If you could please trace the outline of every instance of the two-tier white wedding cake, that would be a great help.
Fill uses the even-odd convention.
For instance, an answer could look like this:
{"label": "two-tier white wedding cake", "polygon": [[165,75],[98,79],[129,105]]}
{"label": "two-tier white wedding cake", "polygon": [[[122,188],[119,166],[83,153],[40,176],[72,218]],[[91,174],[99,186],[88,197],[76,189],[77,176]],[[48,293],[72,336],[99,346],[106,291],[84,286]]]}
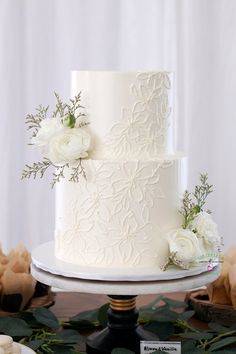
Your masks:
{"label": "two-tier white wedding cake", "polygon": [[88,127],[93,142],[89,154],[89,158],[83,159],[83,167],[86,173],[86,179],[81,177],[79,183],[71,182],[64,178],[56,187],[56,211],[55,256],[60,260],[84,266],[91,266],[107,268],[146,268],[155,267],[158,273],[167,261],[170,253],[167,238],[168,232],[181,226],[181,217],[178,211],[183,192],[186,187],[185,156],[175,152],[174,135],[173,74],[168,72],[114,72],[76,71],[72,74],[72,97],[81,91],[81,103],[86,109],[86,118],[90,123]]}

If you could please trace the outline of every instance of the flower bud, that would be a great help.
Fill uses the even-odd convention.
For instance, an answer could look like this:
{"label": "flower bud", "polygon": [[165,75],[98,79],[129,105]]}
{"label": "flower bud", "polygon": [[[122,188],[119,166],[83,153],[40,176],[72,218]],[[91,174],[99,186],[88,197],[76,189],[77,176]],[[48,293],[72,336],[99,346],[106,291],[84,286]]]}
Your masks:
{"label": "flower bud", "polygon": [[75,126],[76,119],[74,115],[70,113],[68,115],[63,118],[63,124],[65,127],[74,128]]}

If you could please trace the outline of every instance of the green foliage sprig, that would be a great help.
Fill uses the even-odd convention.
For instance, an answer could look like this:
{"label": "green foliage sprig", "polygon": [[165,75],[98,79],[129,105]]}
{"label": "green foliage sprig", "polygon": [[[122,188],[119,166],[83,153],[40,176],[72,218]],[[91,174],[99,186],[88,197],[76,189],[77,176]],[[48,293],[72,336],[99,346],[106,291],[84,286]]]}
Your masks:
{"label": "green foliage sprig", "polygon": [[39,174],[40,178],[44,178],[43,177],[47,169],[52,165],[50,160],[46,158],[45,157],[42,161],[35,163],[34,163],[31,165],[26,164],[25,167],[26,167],[22,172],[22,179],[28,178],[28,179],[32,177],[35,179]]}
{"label": "green foliage sprig", "polygon": [[179,260],[177,256],[176,257],[177,253],[175,252],[170,252],[169,257],[165,264],[161,267],[162,271],[164,271],[171,265],[175,265],[185,270],[189,270],[190,269],[190,265],[189,264]]}
{"label": "green foliage sprig", "polygon": [[52,117],[56,117],[59,113],[60,117],[62,117],[69,115],[74,116],[76,120],[83,116],[85,116],[85,114],[80,111],[78,112],[79,109],[84,108],[80,103],[81,101],[81,92],[77,95],[76,95],[74,99],[70,99],[68,103],[62,101],[57,93],[54,93],[57,101],[55,110],[54,111],[52,115]]}
{"label": "green foliage sprig", "polygon": [[71,176],[69,180],[73,182],[78,182],[79,178],[80,174],[81,175],[85,178],[86,178],[86,174],[84,169],[82,163],[81,159],[80,159],[77,166],[76,167],[72,167],[72,171]]}
{"label": "green foliage sprig", "polygon": [[179,212],[184,218],[184,220],[182,226],[185,229],[198,213],[202,211],[205,204],[207,198],[209,194],[213,192],[213,185],[208,184],[208,174],[200,174],[200,184],[195,186],[194,192],[190,193],[189,191],[185,191],[184,193],[182,202],[183,204]]}
{"label": "green foliage sprig", "polygon": [[26,120],[25,122],[28,126],[27,130],[32,130],[32,137],[35,137],[40,127],[40,122],[41,124],[42,120],[46,118],[49,107],[50,106],[45,107],[41,105],[37,108],[36,109],[36,113],[34,114],[29,114],[26,116]]}

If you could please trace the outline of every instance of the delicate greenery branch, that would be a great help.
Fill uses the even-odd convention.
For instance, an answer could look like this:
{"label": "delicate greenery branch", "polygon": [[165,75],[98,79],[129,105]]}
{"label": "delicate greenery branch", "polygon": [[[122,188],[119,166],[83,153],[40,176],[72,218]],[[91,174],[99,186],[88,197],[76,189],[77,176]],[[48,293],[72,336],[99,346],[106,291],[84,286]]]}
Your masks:
{"label": "delicate greenery branch", "polygon": [[194,192],[192,193],[188,192],[190,191],[185,191],[183,197],[183,204],[179,212],[184,218],[183,225],[181,226],[185,229],[198,213],[203,210],[204,209],[202,209],[205,204],[207,196],[213,191],[213,186],[208,183],[208,175],[206,174],[200,174],[200,184],[196,186]]}
{"label": "delicate greenery branch", "polygon": [[36,109],[36,113],[35,115],[31,114],[28,114],[26,117],[26,123],[28,126],[27,130],[32,130],[33,128],[32,137],[35,137],[40,127],[40,124],[42,120],[46,118],[49,107],[50,106],[45,107],[41,105],[37,108]]}
{"label": "delicate greenery branch", "polygon": [[190,265],[178,259],[177,254],[177,252],[171,252],[169,255],[169,257],[165,264],[160,268],[164,271],[171,265],[175,265],[185,270],[188,270],[190,267]]}
{"label": "delicate greenery branch", "polygon": [[83,109],[84,107],[80,104],[81,98],[81,92],[77,95],[76,95],[74,99],[70,99],[70,103],[63,103],[58,94],[56,92],[54,93],[57,101],[55,110],[54,111],[52,115],[52,117],[56,117],[59,114],[61,118],[69,114],[75,117],[75,119],[79,119],[81,117],[85,116],[85,114],[81,112],[77,113],[78,108],[79,109]]}
{"label": "delicate greenery branch", "polygon": [[57,172],[53,173],[53,179],[51,183],[51,187],[53,188],[58,181],[59,183],[62,178],[65,178],[64,173],[65,168],[70,166],[67,163],[66,165],[60,166],[55,166],[53,167],[57,170],[55,171]]}
{"label": "delicate greenery branch", "polygon": [[[53,173],[53,178],[51,184],[52,189],[58,181],[59,182],[65,177],[64,173],[66,168],[69,168],[69,164],[66,164],[62,166],[56,166],[52,164],[50,160],[45,158],[43,161],[38,162],[31,165],[26,164],[25,168],[22,173],[21,179],[28,179],[32,177],[35,179],[37,177],[43,178],[44,175],[47,169],[51,166],[57,171]],[[82,159],[78,159],[78,165],[74,167],[71,167],[71,175],[69,179],[69,181],[74,182],[79,182],[79,180],[80,176],[81,176],[86,179],[86,173],[82,163]]]}
{"label": "delicate greenery branch", "polygon": [[82,164],[82,159],[79,159],[78,161],[78,165],[76,167],[72,167],[72,171],[71,176],[69,180],[73,182],[78,182],[79,180],[80,175],[82,175],[86,180],[86,175],[85,170]]}
{"label": "delicate greenery branch", "polygon": [[34,163],[31,165],[25,165],[25,169],[22,172],[21,180],[22,179],[24,179],[33,177],[35,179],[38,175],[41,179],[43,177],[46,171],[52,164],[50,160],[46,158],[45,157],[42,161],[35,163]]}
{"label": "delicate greenery branch", "polygon": [[201,211],[206,201],[207,196],[211,193],[213,192],[213,185],[209,185],[208,180],[208,175],[206,174],[201,174],[200,177],[200,185],[197,185],[193,194],[196,200],[196,203],[200,209]]}

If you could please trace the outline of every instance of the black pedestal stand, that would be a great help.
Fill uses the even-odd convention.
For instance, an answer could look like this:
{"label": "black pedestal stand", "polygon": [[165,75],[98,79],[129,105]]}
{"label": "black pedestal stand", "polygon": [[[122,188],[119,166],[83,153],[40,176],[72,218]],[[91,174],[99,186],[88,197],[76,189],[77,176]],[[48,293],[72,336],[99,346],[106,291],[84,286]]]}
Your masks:
{"label": "black pedestal stand", "polygon": [[153,280],[145,278],[145,281],[127,281],[110,281],[94,280],[85,278],[85,272],[83,279],[80,278],[79,273],[72,272],[70,267],[65,262],[61,262],[53,256],[55,247],[54,242],[48,242],[41,245],[32,252],[31,274],[36,279],[42,283],[69,291],[77,292],[103,294],[119,294],[110,296],[111,300],[110,307],[108,310],[108,327],[99,333],[89,337],[87,343],[87,353],[108,354],[116,347],[122,347],[130,350],[138,354],[140,353],[140,340],[159,340],[154,335],[144,330],[137,325],[138,312],[135,306],[135,300],[136,296],[129,294],[161,294],[165,292],[170,292],[181,291],[199,287],[212,282],[218,278],[220,273],[220,266],[215,267],[214,271],[197,274],[191,272],[183,275],[183,270],[175,271],[178,277],[164,280],[159,279]]}
{"label": "black pedestal stand", "polygon": [[140,341],[144,340],[149,341],[158,340],[158,337],[153,334],[142,329],[137,322],[139,314],[136,305],[136,296],[111,295],[110,298],[110,306],[108,310],[108,326],[103,330],[101,332],[92,334],[87,340],[86,351],[87,354],[106,354],[111,353],[113,349],[118,347],[128,349],[138,354],[140,353]]}

